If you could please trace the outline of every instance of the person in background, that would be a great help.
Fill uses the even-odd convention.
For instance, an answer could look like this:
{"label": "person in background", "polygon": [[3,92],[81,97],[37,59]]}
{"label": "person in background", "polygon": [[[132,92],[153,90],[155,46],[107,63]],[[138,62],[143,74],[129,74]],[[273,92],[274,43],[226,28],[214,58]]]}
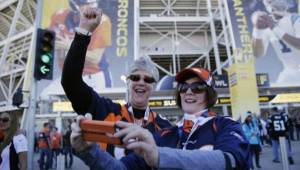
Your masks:
{"label": "person in background", "polygon": [[300,113],[298,113],[297,115],[296,113],[295,124],[296,131],[296,135],[298,142],[300,139]]}
{"label": "person in background", "polygon": [[[51,162],[52,157],[51,150],[50,151],[51,146],[50,137],[50,128],[49,130],[50,125],[49,122],[45,122],[43,125],[43,129],[39,132],[38,141],[38,145],[40,153],[40,157],[38,161],[39,161],[39,166],[40,170],[48,170],[50,167],[51,169],[52,160]],[[45,158],[46,156],[46,160]]]}
{"label": "person in background", "polygon": [[58,167],[57,166],[57,156],[60,154],[61,150],[61,134],[56,130],[58,130],[57,127],[53,127],[51,134],[50,132],[51,147],[52,163],[54,159],[54,161],[55,165],[54,163],[54,168]]}
{"label": "person in background", "polygon": [[[260,140],[260,132],[255,120],[252,119],[252,115],[251,112],[247,112],[247,117],[246,117],[242,126],[244,132],[248,141],[249,141],[250,145],[251,155],[255,157],[255,163],[257,168],[261,168],[260,163],[260,159],[259,155],[261,151]],[[251,168],[254,169],[254,168],[253,164]]]}
{"label": "person in background", "polygon": [[[63,149],[65,156],[65,161],[64,159],[65,167],[67,168],[71,168],[73,163],[73,154],[72,147],[70,141],[71,130],[71,126],[69,125],[67,130],[63,137]],[[69,157],[69,162],[68,159],[68,155]]]}
{"label": "person in background", "polygon": [[267,137],[268,135],[266,127],[267,124],[265,120],[261,118],[257,119],[259,120],[261,128],[259,128],[260,130],[260,137],[261,145],[263,146],[267,144],[268,144]]}
{"label": "person in background", "polygon": [[[27,152],[28,154],[27,140],[23,133],[18,132],[17,130],[17,126],[18,122],[17,117],[14,113],[1,112],[0,115],[0,129],[3,133],[3,141],[1,147],[1,156],[0,169],[3,170],[26,170],[27,168]],[[2,146],[6,146],[3,149]]]}
{"label": "person in background", "polygon": [[268,132],[270,136],[272,143],[273,158],[273,162],[277,163],[281,162],[279,160],[279,155],[278,151],[279,147],[279,137],[285,137],[286,141],[288,158],[290,164],[294,164],[294,161],[292,157],[291,148],[289,147],[288,138],[288,127],[287,120],[288,120],[287,116],[281,113],[282,109],[278,109],[278,107],[273,107],[272,110],[272,115],[268,118],[267,122],[267,126]]}
{"label": "person in background", "polygon": [[295,140],[294,135],[294,128],[295,130],[294,126],[295,128],[294,124],[293,117],[290,116],[292,115],[288,115],[288,122],[289,134],[289,138],[292,142],[293,141]]}
{"label": "person in background", "polygon": [[[149,99],[154,89],[155,84],[159,79],[159,73],[155,65],[149,57],[141,57],[135,60],[129,68],[126,79],[127,91],[127,103],[122,105],[100,95],[85,83],[82,78],[83,68],[88,46],[93,36],[85,34],[77,30],[75,37],[69,50],[64,64],[62,76],[62,85],[69,100],[71,101],[74,111],[79,114],[92,113],[93,119],[98,120],[117,121],[121,120],[133,123],[143,127],[154,133],[166,127],[170,127],[171,123],[167,120],[155,112],[151,110],[148,104],[149,103]],[[85,8],[80,19],[79,30],[84,30],[93,34],[94,31],[101,21],[102,15],[100,10],[93,8]],[[121,157],[129,152],[119,148],[116,148],[114,145],[102,143],[100,147],[104,149],[114,156]]]}
{"label": "person in background", "polygon": [[[241,124],[228,117],[216,116],[217,114],[211,111],[217,99],[217,93],[214,88],[214,82],[208,70],[197,67],[182,70],[176,75],[177,87],[176,95],[179,108],[181,108],[184,114],[183,118],[178,125],[170,128],[163,129],[160,133],[159,137],[154,138],[150,131],[135,124],[123,122],[117,122],[117,126],[123,128],[113,136],[121,138],[126,148],[134,150],[135,154],[128,155],[119,160],[113,158],[106,152],[99,149],[96,145],[87,143],[82,139],[80,126],[78,122],[85,118],[79,115],[76,122],[72,126],[71,143],[79,157],[92,169],[128,169],[132,170],[139,169],[149,169],[153,168],[164,169],[177,169],[188,170],[200,167],[203,169],[217,170],[224,169],[249,169],[250,159],[249,145],[242,129]],[[144,160],[139,159],[141,156]]]}

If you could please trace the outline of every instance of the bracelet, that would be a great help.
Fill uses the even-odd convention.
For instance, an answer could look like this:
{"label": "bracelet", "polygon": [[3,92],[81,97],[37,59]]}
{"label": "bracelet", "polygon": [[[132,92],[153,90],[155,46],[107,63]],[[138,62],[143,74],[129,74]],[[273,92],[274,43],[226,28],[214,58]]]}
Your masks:
{"label": "bracelet", "polygon": [[274,34],[275,34],[278,39],[282,39],[283,37],[286,33],[286,32],[281,29],[277,26],[278,27],[274,27],[272,30]]}
{"label": "bracelet", "polygon": [[92,33],[85,29],[80,27],[76,27],[75,30],[76,32],[82,35],[89,36],[93,35],[92,34]]}
{"label": "bracelet", "polygon": [[264,30],[259,29],[255,28],[254,28],[252,33],[252,37],[255,39],[262,39],[262,38],[264,34]]}

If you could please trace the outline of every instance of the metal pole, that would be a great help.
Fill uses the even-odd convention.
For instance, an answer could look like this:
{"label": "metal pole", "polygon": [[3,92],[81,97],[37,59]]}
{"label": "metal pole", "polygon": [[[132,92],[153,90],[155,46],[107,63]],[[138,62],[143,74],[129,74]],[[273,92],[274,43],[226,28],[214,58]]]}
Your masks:
{"label": "metal pole", "polygon": [[34,146],[35,130],[35,122],[36,104],[36,100],[37,96],[36,91],[36,82],[34,79],[31,88],[31,92],[29,104],[29,108],[26,115],[27,115],[28,119],[27,123],[28,145],[28,169],[33,169],[34,155]]}
{"label": "metal pole", "polygon": [[214,14],[212,13],[211,0],[207,0],[207,6],[208,14],[210,19],[209,23],[210,23],[211,34],[212,42],[214,50],[215,59],[216,63],[216,66],[217,74],[220,75],[222,74],[221,65],[220,57],[219,52],[218,46],[217,43],[218,43],[214,22]]}
{"label": "metal pole", "polygon": [[[230,43],[228,37],[229,30],[228,25],[228,21],[226,26],[225,22],[224,9],[225,8],[223,4],[223,1],[222,0],[218,0],[218,2],[221,20],[222,25],[224,34],[224,38],[225,42],[226,52],[228,56],[229,65],[232,65],[232,55],[230,49]],[[229,20],[228,18],[227,20]]]}
{"label": "metal pole", "polygon": [[31,50],[30,55],[28,56],[30,59],[30,63],[27,64],[29,65],[30,64],[31,68],[31,72],[30,72],[26,75],[31,77],[27,79],[29,79],[31,83],[27,82],[23,84],[27,86],[23,88],[30,88],[29,105],[28,110],[25,111],[23,116],[26,116],[24,123],[27,130],[28,148],[27,168],[30,170],[35,169],[33,168],[34,158],[34,143],[35,133],[34,135],[35,129],[35,120],[37,97],[37,81],[33,78],[34,70],[33,72],[34,63],[36,35],[36,30],[40,25],[41,18],[42,12],[42,0],[38,0],[37,3],[37,12],[35,20],[33,36],[32,35]]}
{"label": "metal pole", "polygon": [[139,52],[140,46],[140,34],[139,30],[140,20],[140,8],[139,1],[134,1],[134,10],[135,8],[134,16],[135,20],[134,18],[134,29],[135,27],[134,36],[134,43],[135,41],[134,50],[134,59],[137,59],[140,55],[140,50]]}
{"label": "metal pole", "polygon": [[287,141],[285,137],[279,137],[280,148],[282,161],[283,170],[289,170],[289,166],[287,154]]}

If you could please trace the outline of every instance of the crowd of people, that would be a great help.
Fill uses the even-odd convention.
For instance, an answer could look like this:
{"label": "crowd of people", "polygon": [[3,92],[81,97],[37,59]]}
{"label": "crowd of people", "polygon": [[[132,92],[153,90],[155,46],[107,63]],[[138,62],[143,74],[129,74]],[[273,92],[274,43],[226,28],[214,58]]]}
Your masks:
{"label": "crowd of people", "polygon": [[[257,168],[261,168],[260,163],[260,154],[265,146],[272,146],[272,152],[273,158],[272,162],[276,163],[280,163],[280,158],[278,150],[279,150],[279,138],[283,137],[286,142],[287,152],[287,156],[289,164],[294,164],[294,160],[293,158],[291,141],[295,141],[296,139],[295,135],[298,136],[299,133],[294,134],[294,129],[298,127],[298,120],[300,116],[293,117],[289,113],[285,111],[284,107],[279,106],[271,108],[271,114],[268,115],[263,119],[259,117],[254,113],[250,111],[247,112],[247,116],[243,123],[243,130],[249,142],[250,146],[251,155],[255,157],[255,164]],[[300,139],[297,136],[297,140]],[[254,168],[253,164],[251,168]]]}
{"label": "crowd of people", "polygon": [[57,168],[57,163],[58,163],[57,159],[60,154],[64,154],[64,162],[65,168],[71,168],[73,163],[73,152],[70,141],[71,129],[69,126],[62,135],[59,131],[58,133],[58,127],[52,126],[50,122],[45,122],[42,129],[36,133],[35,140],[35,152],[40,154],[38,161],[39,167],[42,170],[47,170],[53,168]]}
{"label": "crowd of people", "polygon": [[[279,107],[272,107],[271,114],[263,118],[250,111],[246,112],[246,118],[240,122],[236,121],[229,117],[214,112],[213,108],[216,103],[218,95],[214,85],[214,80],[209,70],[199,67],[186,68],[176,74],[176,84],[175,92],[176,104],[183,114],[182,119],[174,124],[158,113],[154,112],[149,105],[149,100],[159,79],[159,72],[150,57],[140,57],[133,62],[126,74],[126,104],[115,103],[110,99],[100,95],[98,91],[86,84],[84,74],[84,67],[93,33],[101,23],[102,13],[99,9],[81,6],[79,26],[75,31],[74,39],[71,43],[65,59],[61,79],[61,83],[66,95],[72,104],[73,109],[79,116],[62,132],[50,122],[45,122],[36,135],[36,146],[35,151],[39,153],[38,165],[41,170],[47,170],[57,167],[59,154],[64,154],[64,162],[65,168],[71,168],[73,164],[73,154],[80,158],[84,163],[92,169],[101,169],[110,170],[119,169],[123,170],[172,169],[193,169],[197,167],[214,170],[225,169],[248,169],[263,168],[259,157],[265,146],[272,146],[273,163],[280,163],[279,148],[279,138],[283,137],[286,142],[288,162],[294,164],[291,141],[300,139],[300,116],[290,117],[286,109]],[[16,126],[19,121],[15,114],[0,112],[0,131],[1,147],[0,170],[18,169],[25,170],[27,165],[27,145],[26,134]],[[95,143],[84,140],[80,124],[81,120],[101,120],[114,122],[121,129],[113,134],[106,134],[110,137],[120,138],[122,145],[116,145],[108,143]],[[257,30],[262,23],[256,22]]]}

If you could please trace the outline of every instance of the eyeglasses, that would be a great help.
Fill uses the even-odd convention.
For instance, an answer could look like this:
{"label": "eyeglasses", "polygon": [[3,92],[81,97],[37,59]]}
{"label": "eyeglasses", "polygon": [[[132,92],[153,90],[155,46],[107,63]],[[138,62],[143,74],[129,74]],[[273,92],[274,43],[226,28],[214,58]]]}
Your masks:
{"label": "eyeglasses", "polygon": [[5,118],[0,118],[0,122],[1,121],[4,123],[8,122],[10,119],[7,117],[3,117]]}
{"label": "eyeglasses", "polygon": [[208,86],[203,82],[195,82],[191,84],[183,83],[179,83],[177,89],[180,93],[185,93],[189,90],[187,89],[191,89],[191,90],[193,93],[198,94],[202,93],[206,90]]}
{"label": "eyeglasses", "polygon": [[[140,80],[142,77],[141,75],[137,75],[133,74],[131,75],[130,75],[126,78],[130,79],[130,80],[135,82],[140,81]],[[154,81],[156,80],[152,77],[148,76],[143,76],[144,83],[145,82],[149,84],[156,82]]]}

